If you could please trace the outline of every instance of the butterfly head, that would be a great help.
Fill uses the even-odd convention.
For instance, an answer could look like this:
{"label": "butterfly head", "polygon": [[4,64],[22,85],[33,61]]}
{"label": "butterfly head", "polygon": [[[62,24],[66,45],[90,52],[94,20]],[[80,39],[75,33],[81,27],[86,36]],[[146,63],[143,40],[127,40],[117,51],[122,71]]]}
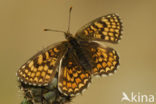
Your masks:
{"label": "butterfly head", "polygon": [[74,36],[70,33],[68,32],[67,32],[63,33],[65,34],[65,38],[68,40],[70,38]]}

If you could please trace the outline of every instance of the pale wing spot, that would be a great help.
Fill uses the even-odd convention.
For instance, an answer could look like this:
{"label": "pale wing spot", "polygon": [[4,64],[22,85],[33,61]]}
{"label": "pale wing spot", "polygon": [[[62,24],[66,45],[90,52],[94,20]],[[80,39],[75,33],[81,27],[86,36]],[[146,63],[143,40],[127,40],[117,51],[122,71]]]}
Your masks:
{"label": "pale wing spot", "polygon": [[42,83],[43,81],[43,79],[40,79],[39,82]]}
{"label": "pale wing spot", "polygon": [[106,67],[106,72],[107,72],[111,69],[109,67]]}
{"label": "pale wing spot", "polygon": [[32,66],[30,70],[33,71],[34,70],[34,66]]}
{"label": "pale wing spot", "polygon": [[63,87],[63,90],[67,91],[67,88],[65,87]]}
{"label": "pale wing spot", "polygon": [[84,79],[86,77],[84,76],[86,75],[82,74],[80,75],[81,79]]}
{"label": "pale wing spot", "polygon": [[23,70],[25,67],[25,65],[23,65],[22,68]]}
{"label": "pale wing spot", "polygon": [[95,34],[95,37],[101,39],[101,35],[99,34]]}
{"label": "pale wing spot", "polygon": [[114,20],[112,19],[109,20],[112,22],[114,22]]}
{"label": "pale wing spot", "polygon": [[77,89],[76,87],[74,91],[75,92],[79,91],[78,87]]}
{"label": "pale wing spot", "polygon": [[29,78],[27,77],[24,79],[29,80]]}
{"label": "pale wing spot", "polygon": [[103,53],[103,56],[106,58],[109,56],[105,53]]}
{"label": "pale wing spot", "polygon": [[33,71],[36,72],[37,70],[37,68],[34,68]]}
{"label": "pale wing spot", "polygon": [[103,61],[102,65],[104,68],[108,65],[104,62]]}
{"label": "pale wing spot", "polygon": [[81,82],[80,78],[76,78],[75,80],[77,84]]}
{"label": "pale wing spot", "polygon": [[52,66],[54,66],[56,62],[53,58],[50,64]]}
{"label": "pale wing spot", "polygon": [[111,28],[110,31],[113,32],[114,32],[114,29]]}
{"label": "pale wing spot", "polygon": [[103,60],[100,56],[99,61],[99,62],[103,62],[101,61]]}
{"label": "pale wing spot", "polygon": [[31,73],[32,72],[28,72],[28,76],[30,77]]}
{"label": "pale wing spot", "polygon": [[47,71],[48,70],[48,66],[46,64],[44,67],[44,71]]}
{"label": "pale wing spot", "polygon": [[106,21],[105,23],[108,25],[106,26],[110,25],[110,22]]}
{"label": "pale wing spot", "polygon": [[46,73],[44,72],[42,72],[41,75],[43,78],[45,77]]}
{"label": "pale wing spot", "polygon": [[32,73],[31,75],[32,79],[35,75],[35,73]]}
{"label": "pale wing spot", "polygon": [[99,69],[102,68],[101,64],[97,64],[97,68]]}
{"label": "pale wing spot", "polygon": [[107,18],[110,18],[112,16],[108,15],[107,14]]}
{"label": "pale wing spot", "polygon": [[67,87],[71,87],[71,83],[69,81],[67,84]]}
{"label": "pale wing spot", "polygon": [[93,23],[99,28],[103,28],[103,25],[97,22]]}
{"label": "pale wing spot", "polygon": [[88,81],[88,79],[84,79],[84,83],[85,85]]}
{"label": "pale wing spot", "polygon": [[115,34],[115,35],[118,39],[119,35],[119,34]]}
{"label": "pale wing spot", "polygon": [[69,92],[73,92],[73,89],[70,88],[68,91]]}
{"label": "pale wing spot", "polygon": [[53,70],[48,70],[48,73],[51,74],[52,74]]}
{"label": "pale wing spot", "polygon": [[99,70],[96,68],[93,69],[95,73],[96,72]]}
{"label": "pale wing spot", "polygon": [[113,53],[111,52],[108,54],[111,56],[113,56]]}
{"label": "pale wing spot", "polygon": [[106,50],[102,48],[97,48],[103,52],[101,53],[106,52]]}
{"label": "pale wing spot", "polygon": [[100,56],[101,56],[101,52],[97,52],[97,55]]}
{"label": "pale wing spot", "polygon": [[105,70],[103,69],[101,69],[100,72],[101,73],[105,72]]}
{"label": "pale wing spot", "polygon": [[81,88],[85,85],[81,83],[80,83],[79,86],[79,88]]}
{"label": "pale wing spot", "polygon": [[62,87],[62,83],[58,83],[59,86]]}
{"label": "pale wing spot", "polygon": [[35,76],[34,81],[38,82],[38,78],[36,77]]}
{"label": "pale wing spot", "polygon": [[45,77],[47,80],[51,78],[50,77],[49,75],[45,75],[47,76]]}
{"label": "pale wing spot", "polygon": [[113,54],[117,53],[114,51],[116,50],[111,51],[113,52]]}
{"label": "pale wing spot", "polygon": [[108,32],[109,30],[109,28],[104,28],[104,31]]}
{"label": "pale wing spot", "polygon": [[67,74],[67,80],[70,81],[70,77],[68,73]]}
{"label": "pale wing spot", "polygon": [[54,52],[58,52],[60,51],[56,48],[54,48]]}
{"label": "pale wing spot", "polygon": [[28,73],[28,69],[25,69],[25,73]]}
{"label": "pale wing spot", "polygon": [[113,41],[115,40],[114,37],[109,38]]}
{"label": "pale wing spot", "polygon": [[109,57],[109,61],[112,62],[114,59],[111,57]]}
{"label": "pale wing spot", "polygon": [[76,82],[75,84],[74,82],[72,85],[72,88],[76,88],[77,86]]}
{"label": "pale wing spot", "polygon": [[90,26],[92,30],[97,31],[97,29],[91,25],[92,26]]}
{"label": "pale wing spot", "polygon": [[43,55],[41,53],[38,57],[38,64],[41,64],[43,61]]}
{"label": "pale wing spot", "polygon": [[40,76],[40,72],[37,72],[36,75],[37,77]]}
{"label": "pale wing spot", "polygon": [[108,32],[105,31],[101,32],[105,35],[108,35]]}
{"label": "pale wing spot", "polygon": [[112,25],[116,25],[116,23],[114,22],[112,22]]}
{"label": "pale wing spot", "polygon": [[114,32],[119,33],[119,30],[117,29],[114,30],[116,31]]}
{"label": "pale wing spot", "polygon": [[120,29],[120,26],[117,26],[118,29]]}
{"label": "pale wing spot", "polygon": [[22,75],[25,79],[26,75],[25,74]]}
{"label": "pale wing spot", "polygon": [[88,31],[86,30],[84,30],[84,32],[87,36],[88,35]]}
{"label": "pale wing spot", "polygon": [[49,59],[49,53],[47,52],[45,53],[46,59]]}
{"label": "pale wing spot", "polygon": [[63,81],[63,85],[65,86],[66,85],[66,81]]}
{"label": "pale wing spot", "polygon": [[107,24],[107,27],[110,28],[112,26],[109,24]]}
{"label": "pale wing spot", "polygon": [[39,66],[38,69],[40,71],[44,70],[43,69],[43,66]]}
{"label": "pale wing spot", "polygon": [[111,62],[107,62],[107,64],[109,67],[113,64]]}
{"label": "pale wing spot", "polygon": [[117,63],[115,60],[113,63],[114,67]]}
{"label": "pale wing spot", "polygon": [[112,25],[112,28],[116,28],[116,25]]}
{"label": "pale wing spot", "polygon": [[109,40],[109,36],[105,36],[105,40]]}
{"label": "pale wing spot", "polygon": [[112,70],[116,67],[113,66],[111,66],[111,70]]}
{"label": "pale wing spot", "polygon": [[105,22],[109,21],[107,19],[103,17],[101,20],[101,21]]}
{"label": "pale wing spot", "polygon": [[29,67],[31,67],[34,63],[32,60],[29,64]]}
{"label": "pale wing spot", "polygon": [[76,77],[78,76],[78,73],[74,73],[73,76]]}
{"label": "pale wing spot", "polygon": [[113,36],[113,33],[111,32],[110,31],[109,36]]}
{"label": "pale wing spot", "polygon": [[31,77],[29,81],[32,82],[33,80]]}

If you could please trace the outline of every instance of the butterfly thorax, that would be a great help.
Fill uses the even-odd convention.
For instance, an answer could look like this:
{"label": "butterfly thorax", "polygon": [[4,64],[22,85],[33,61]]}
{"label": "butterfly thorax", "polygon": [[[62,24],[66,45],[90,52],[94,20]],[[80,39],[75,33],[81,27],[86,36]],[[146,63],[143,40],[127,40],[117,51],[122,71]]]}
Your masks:
{"label": "butterfly thorax", "polygon": [[89,60],[84,51],[81,47],[81,45],[80,45],[78,40],[71,35],[69,35],[66,37],[69,42],[70,46],[69,48],[72,48],[70,49],[74,51],[75,55],[74,57],[76,57],[78,62],[79,62],[82,67],[86,70],[91,70],[92,66]]}

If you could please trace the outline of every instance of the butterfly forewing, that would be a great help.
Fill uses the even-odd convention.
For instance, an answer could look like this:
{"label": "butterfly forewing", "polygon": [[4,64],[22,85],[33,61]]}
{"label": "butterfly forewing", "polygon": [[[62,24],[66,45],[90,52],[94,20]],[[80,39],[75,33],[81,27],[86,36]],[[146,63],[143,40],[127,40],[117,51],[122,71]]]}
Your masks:
{"label": "butterfly forewing", "polygon": [[59,71],[58,83],[58,87],[60,91],[64,94],[68,96],[75,96],[77,94],[82,92],[82,90],[86,89],[91,79],[90,75],[90,71],[85,71],[82,67],[77,60],[75,56],[74,56],[72,51],[68,51],[65,57],[63,58],[61,67]]}
{"label": "butterfly forewing", "polygon": [[[92,59],[92,62],[94,62],[94,67],[90,70],[92,70],[92,74],[95,75],[107,75],[111,73],[115,73],[114,72],[117,68],[117,67],[119,64],[119,58],[116,51],[112,48],[106,47],[94,42],[81,42],[81,47],[85,47],[82,49],[86,49],[88,50],[88,54],[91,55]],[[85,48],[86,47],[88,48]]]}
{"label": "butterfly forewing", "polygon": [[82,27],[76,34],[76,38],[79,38],[85,40],[98,40],[105,41],[113,43],[117,43],[121,38],[122,24],[120,19],[118,15],[114,14],[108,14],[110,15],[103,16],[96,19]]}
{"label": "butterfly forewing", "polygon": [[51,81],[55,75],[56,69],[59,64],[59,62],[63,55],[66,51],[66,46],[67,42],[61,42],[61,43],[51,46],[50,46],[43,50],[38,53],[30,59],[17,71],[17,75],[20,81],[26,84],[33,85],[41,86],[44,85],[44,86],[51,82]]}

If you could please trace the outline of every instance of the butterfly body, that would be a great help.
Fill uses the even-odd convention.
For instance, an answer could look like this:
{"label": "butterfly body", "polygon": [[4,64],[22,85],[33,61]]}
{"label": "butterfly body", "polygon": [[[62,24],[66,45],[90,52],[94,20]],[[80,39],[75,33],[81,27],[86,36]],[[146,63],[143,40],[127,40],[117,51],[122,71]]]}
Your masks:
{"label": "butterfly body", "polygon": [[57,89],[62,95],[71,97],[76,95],[80,93],[85,89],[86,89],[88,85],[91,81],[92,76],[99,75],[99,76],[112,74],[116,71],[117,67],[119,64],[119,57],[117,53],[113,48],[101,45],[100,44],[95,41],[97,41],[101,42],[102,41],[113,43],[117,43],[121,39],[122,33],[121,34],[122,28],[122,24],[120,19],[118,15],[114,14],[108,14],[110,15],[103,16],[96,19],[90,22],[78,30],[75,36],[74,36],[68,32],[65,32],[65,35],[66,41],[61,42],[55,45],[51,45],[43,50],[39,52],[31,58],[23,65],[21,66],[17,72],[17,75],[20,83],[30,86],[42,87],[46,87],[51,86],[51,85],[55,78],[56,82],[55,85]]}
{"label": "butterfly body", "polygon": [[72,54],[77,58],[77,60],[83,68],[85,70],[91,70],[92,66],[88,58],[86,53],[84,52],[85,50],[81,48],[81,46],[78,40],[79,39],[77,39],[74,37],[69,37],[68,40],[69,44],[70,42],[70,47],[68,47],[68,52],[70,53],[74,53],[76,54]]}

